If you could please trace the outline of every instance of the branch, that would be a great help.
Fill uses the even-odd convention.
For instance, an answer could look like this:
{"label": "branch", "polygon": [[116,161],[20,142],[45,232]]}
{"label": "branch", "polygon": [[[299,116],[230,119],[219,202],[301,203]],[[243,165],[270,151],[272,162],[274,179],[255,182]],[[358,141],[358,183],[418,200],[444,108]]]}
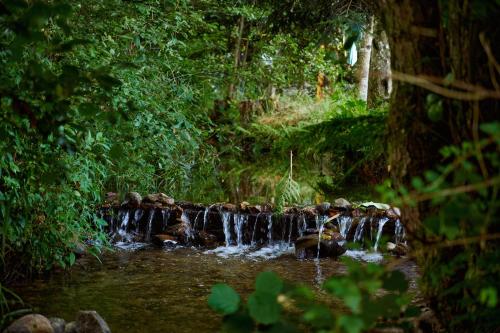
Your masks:
{"label": "branch", "polygon": [[432,81],[428,76],[420,75],[413,75],[397,72],[392,72],[392,78],[399,81],[412,84],[428,90],[448,98],[467,101],[478,101],[486,99],[500,99],[500,91],[494,91],[485,89],[484,87],[471,85],[464,83],[461,84],[468,87],[467,91],[462,91],[449,89],[434,83]]}

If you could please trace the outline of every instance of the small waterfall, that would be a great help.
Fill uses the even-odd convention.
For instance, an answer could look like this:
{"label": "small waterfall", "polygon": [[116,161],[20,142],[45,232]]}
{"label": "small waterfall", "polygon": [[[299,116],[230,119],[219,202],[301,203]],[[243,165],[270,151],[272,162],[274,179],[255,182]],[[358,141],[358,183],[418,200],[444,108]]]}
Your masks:
{"label": "small waterfall", "polygon": [[203,230],[207,229],[206,228],[206,226],[208,218],[209,211],[212,206],[210,206],[206,208],[205,209],[203,217]]}
{"label": "small waterfall", "polygon": [[307,228],[307,224],[306,219],[304,215],[301,215],[300,218],[300,227],[298,227],[299,236],[302,237]]}
{"label": "small waterfall", "polygon": [[168,226],[168,221],[170,217],[170,210],[161,209],[162,217],[162,232],[164,232],[165,231],[167,226]]}
{"label": "small waterfall", "polygon": [[121,210],[120,209],[118,218],[121,222],[118,230],[118,234],[123,237],[127,234],[127,229],[129,221],[129,210]]}
{"label": "small waterfall", "polygon": [[181,220],[184,225],[185,229],[185,236],[186,242],[193,238],[192,228],[191,223],[188,216],[186,211],[183,211],[181,216]]}
{"label": "small waterfall", "polygon": [[258,221],[259,217],[261,214],[262,213],[258,213],[255,219],[254,228],[252,233],[251,244],[253,246],[255,246],[255,237]]}
{"label": "small waterfall", "polygon": [[145,237],[145,241],[148,242],[151,240],[152,224],[155,211],[154,209],[151,209],[148,216],[147,227]]}
{"label": "small waterfall", "polygon": [[284,244],[285,240],[286,229],[287,225],[288,215],[284,215],[282,218],[281,223],[282,221],[282,230],[281,245]]}
{"label": "small waterfall", "polygon": [[268,214],[267,216],[268,228],[268,232],[267,236],[268,240],[268,245],[272,245],[273,242],[272,237],[272,214]]}
{"label": "small waterfall", "polygon": [[140,209],[136,209],[134,214],[134,218],[135,222],[139,222],[139,221],[142,217],[144,212],[143,210],[139,208]]}
{"label": "small waterfall", "polygon": [[397,219],[395,223],[395,240],[396,244],[404,241],[405,239],[405,231],[403,226],[399,219]]}
{"label": "small waterfall", "polygon": [[293,227],[293,221],[294,216],[292,215],[291,214],[290,221],[289,226],[290,226],[289,230],[288,241],[288,245],[290,248],[291,244],[291,240]]}
{"label": "small waterfall", "polygon": [[198,224],[198,219],[200,215],[202,212],[201,210],[197,212],[193,225],[193,229],[197,229],[196,228]]}
{"label": "small waterfall", "polygon": [[244,214],[235,214],[235,226],[237,237],[237,246],[239,247],[243,246],[243,232],[244,226],[246,223],[248,219],[248,215]]}
{"label": "small waterfall", "polygon": [[319,230],[321,226],[325,224],[325,223],[328,218],[328,216],[322,215],[316,215],[315,218],[316,225],[316,229]]}
{"label": "small waterfall", "polygon": [[354,242],[360,241],[362,240],[364,227],[367,217],[362,217],[356,229],[354,237]]}
{"label": "small waterfall", "polygon": [[385,224],[389,219],[387,218],[383,218],[379,220],[378,225],[378,230],[376,238],[376,241],[374,246],[374,250],[377,251],[378,246],[382,233],[383,227]]}
{"label": "small waterfall", "polygon": [[347,236],[349,232],[352,225],[352,217],[348,216],[341,216],[338,218],[339,224],[339,229],[340,233],[343,237],[347,239]]}
{"label": "small waterfall", "polygon": [[317,258],[315,259],[319,260],[320,255],[320,251],[321,239],[324,228],[324,223],[319,226],[318,242],[317,249]]}
{"label": "small waterfall", "polygon": [[231,218],[231,214],[232,213],[224,211],[226,212],[222,212],[223,229],[225,238],[225,243],[227,248],[228,247],[230,246],[232,241],[231,239],[230,222]]}

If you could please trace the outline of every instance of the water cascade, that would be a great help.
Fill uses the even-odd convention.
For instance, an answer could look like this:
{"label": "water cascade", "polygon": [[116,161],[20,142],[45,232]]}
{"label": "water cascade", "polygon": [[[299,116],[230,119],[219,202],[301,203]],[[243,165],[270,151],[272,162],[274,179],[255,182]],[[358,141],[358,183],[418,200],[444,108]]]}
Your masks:
{"label": "water cascade", "polygon": [[223,231],[224,231],[225,241],[226,247],[228,247],[230,246],[232,241],[231,238],[230,223],[231,217],[231,213],[229,212],[222,212]]}
{"label": "water cascade", "polygon": [[367,219],[367,217],[362,217],[356,229],[356,231],[354,237],[354,242],[357,242],[362,240],[364,228],[365,223]]}
{"label": "water cascade", "polygon": [[374,250],[377,251],[379,242],[381,237],[383,228],[384,226],[389,220],[388,218],[381,218],[378,222],[378,233],[377,231],[376,241],[374,246]]}
{"label": "water cascade", "polygon": [[234,215],[237,240],[237,246],[242,248],[243,244],[243,237],[244,227],[246,224],[248,220],[248,215],[244,214],[236,214]]}
{"label": "water cascade", "polygon": [[151,210],[150,211],[148,217],[147,227],[145,236],[145,240],[146,242],[150,242],[151,241],[151,237],[152,225],[154,214],[155,211],[153,209]]}
{"label": "water cascade", "polygon": [[256,242],[255,241],[255,237],[257,226],[261,213],[258,213],[255,219],[254,226],[252,234],[251,242],[251,246],[255,246]]}
{"label": "water cascade", "polygon": [[348,216],[340,216],[339,218],[338,216],[339,226],[339,231],[341,235],[346,239],[349,232],[352,225],[352,217]]}
{"label": "water cascade", "polygon": [[272,237],[272,223],[273,225],[272,218],[272,214],[268,214],[267,217],[268,226],[268,230],[267,237],[269,246],[270,244],[271,246],[273,242]]}
{"label": "water cascade", "polygon": [[184,226],[185,239],[187,243],[188,242],[193,238],[192,228],[191,223],[187,214],[187,211],[183,211],[181,216],[181,220]]}

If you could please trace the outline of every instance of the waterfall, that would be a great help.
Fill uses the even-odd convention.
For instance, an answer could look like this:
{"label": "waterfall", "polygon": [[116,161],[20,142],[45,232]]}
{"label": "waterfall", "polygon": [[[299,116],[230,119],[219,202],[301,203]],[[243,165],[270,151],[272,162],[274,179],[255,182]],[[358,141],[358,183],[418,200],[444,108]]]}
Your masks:
{"label": "waterfall", "polygon": [[198,222],[199,215],[200,215],[202,211],[201,210],[197,212],[193,225],[193,229],[196,229]]}
{"label": "waterfall", "polygon": [[168,224],[168,221],[170,217],[170,210],[161,209],[162,215],[162,232],[165,232],[166,228]]}
{"label": "waterfall", "polygon": [[281,220],[282,228],[282,232],[281,243],[282,245],[285,241],[286,228],[287,226],[288,215],[284,215]]}
{"label": "waterfall", "polygon": [[127,234],[127,229],[129,221],[129,212],[128,210],[122,211],[124,210],[120,210],[119,213],[119,221],[121,221],[121,223],[118,230],[118,234],[123,237]]}
{"label": "waterfall", "polygon": [[341,235],[346,239],[352,225],[352,217],[348,216],[341,216],[338,218],[339,224],[339,230]]}
{"label": "waterfall", "polygon": [[152,224],[155,212],[154,209],[151,209],[148,216],[147,227],[145,237],[145,241],[148,242],[151,240]]}
{"label": "waterfall", "polygon": [[268,228],[268,232],[267,236],[268,240],[268,245],[272,245],[273,241],[272,240],[272,214],[268,214],[267,216]]}
{"label": "waterfall", "polygon": [[293,219],[294,221],[293,217],[295,216],[291,215],[290,220],[289,226],[290,224],[290,226],[288,238],[288,246],[291,246],[291,239],[293,227]]}
{"label": "waterfall", "polygon": [[306,219],[304,215],[301,215],[300,218],[300,227],[298,227],[299,236],[302,237],[307,228],[307,224]]}
{"label": "waterfall", "polygon": [[316,229],[320,229],[321,226],[325,224],[325,223],[328,218],[328,216],[322,215],[316,215],[315,218],[316,225]]}
{"label": "waterfall", "polygon": [[142,217],[144,212],[143,210],[139,208],[140,209],[136,209],[134,215],[134,220],[136,231],[135,229],[136,234],[139,234],[140,232],[140,224],[139,222]]}
{"label": "waterfall", "polygon": [[374,246],[374,250],[377,251],[378,246],[380,238],[382,234],[383,227],[385,224],[389,219],[385,217],[385,218],[380,219],[378,223],[378,230],[376,238],[376,241]]}
{"label": "waterfall", "polygon": [[367,217],[362,217],[359,223],[355,232],[354,238],[354,242],[356,242],[362,240],[363,235],[364,225],[366,221]]}
{"label": "waterfall", "polygon": [[226,247],[230,246],[231,244],[231,236],[230,225],[231,213],[229,212],[222,212],[223,231],[224,231],[225,241]]}
{"label": "waterfall", "polygon": [[395,223],[395,240],[396,244],[404,241],[405,237],[405,231],[403,226],[399,219],[397,219]]}
{"label": "waterfall", "polygon": [[210,207],[213,207],[211,206],[210,206],[206,208],[205,209],[203,217],[203,230],[207,229],[206,228],[206,226],[208,218],[209,211]]}
{"label": "waterfall", "polygon": [[258,221],[259,217],[261,214],[262,213],[258,213],[255,219],[254,228],[252,233],[251,244],[253,247],[255,244],[255,237]]}
{"label": "waterfall", "polygon": [[324,228],[324,223],[322,223],[319,227],[318,241],[317,250],[317,258],[315,258],[319,260],[320,253],[320,249],[321,239]]}
{"label": "waterfall", "polygon": [[240,247],[243,245],[243,228],[246,223],[248,219],[248,215],[244,214],[235,214],[235,225],[237,237],[237,246]]}
{"label": "waterfall", "polygon": [[185,230],[185,236],[186,242],[193,238],[191,222],[190,221],[186,211],[183,211],[181,216],[181,220],[184,225]]}

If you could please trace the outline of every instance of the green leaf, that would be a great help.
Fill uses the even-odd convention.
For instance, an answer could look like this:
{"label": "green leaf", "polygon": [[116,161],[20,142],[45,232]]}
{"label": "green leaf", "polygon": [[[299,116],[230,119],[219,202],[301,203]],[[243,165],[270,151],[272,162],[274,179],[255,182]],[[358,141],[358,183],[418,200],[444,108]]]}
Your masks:
{"label": "green leaf", "polygon": [[68,257],[69,265],[72,266],[73,266],[76,260],[76,257],[74,253],[72,252],[71,252]]}
{"label": "green leaf", "polygon": [[266,293],[277,296],[281,292],[283,288],[283,282],[278,275],[273,272],[263,272],[258,275],[256,282],[256,291]]}
{"label": "green leaf", "polygon": [[249,297],[247,302],[250,316],[257,322],[266,325],[275,323],[279,321],[281,313],[281,305],[277,302],[276,295],[264,292],[253,292]]}
{"label": "green leaf", "polygon": [[212,287],[210,295],[208,301],[209,306],[214,310],[222,314],[226,315],[234,313],[238,310],[240,302],[240,297],[233,288],[225,284],[217,284]]}
{"label": "green leaf", "polygon": [[346,332],[351,333],[359,333],[363,330],[364,326],[364,323],[362,319],[356,316],[355,316],[344,315],[339,318],[339,324]]}
{"label": "green leaf", "polygon": [[405,292],[408,288],[408,282],[405,275],[401,272],[397,270],[388,273],[383,282],[383,288],[389,291],[394,291]]}

